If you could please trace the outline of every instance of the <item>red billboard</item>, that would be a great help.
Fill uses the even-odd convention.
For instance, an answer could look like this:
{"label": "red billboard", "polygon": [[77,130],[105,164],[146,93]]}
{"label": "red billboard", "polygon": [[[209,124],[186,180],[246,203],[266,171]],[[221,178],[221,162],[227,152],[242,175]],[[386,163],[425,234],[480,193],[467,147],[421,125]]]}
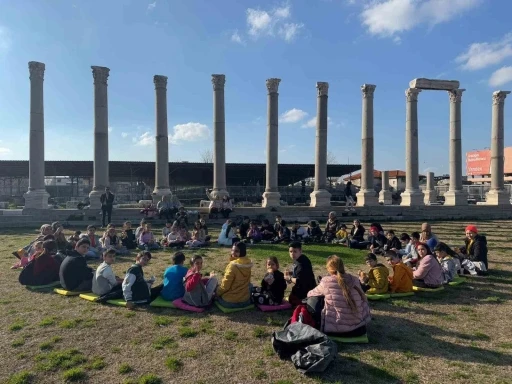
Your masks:
{"label": "red billboard", "polygon": [[[477,150],[477,151],[466,152],[466,175],[471,176],[477,176],[490,175],[491,173],[490,169],[491,163],[491,150]],[[512,174],[512,147],[505,147],[504,150],[504,155],[505,159],[504,164],[504,174]]]}

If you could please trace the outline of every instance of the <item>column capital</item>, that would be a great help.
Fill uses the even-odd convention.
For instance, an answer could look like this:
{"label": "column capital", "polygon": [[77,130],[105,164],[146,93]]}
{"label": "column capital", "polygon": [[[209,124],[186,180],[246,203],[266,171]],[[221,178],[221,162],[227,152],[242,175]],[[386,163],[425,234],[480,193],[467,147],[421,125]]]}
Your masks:
{"label": "column capital", "polygon": [[460,103],[462,98],[462,93],[466,90],[464,89],[455,89],[448,91],[448,92],[451,104],[452,103]]}
{"label": "column capital", "polygon": [[223,74],[212,74],[212,82],[214,91],[223,89],[225,85],[225,75]]}
{"label": "column capital", "polygon": [[407,102],[419,101],[418,100],[418,95],[421,91],[420,89],[414,88],[407,88],[405,92]]}
{"label": "column capital", "polygon": [[266,86],[269,94],[274,93],[278,93],[278,89],[281,79],[277,78],[270,78],[266,80]]}
{"label": "column capital", "polygon": [[363,94],[363,98],[373,98],[375,89],[376,89],[376,85],[370,84],[364,84],[361,86],[361,90]]}
{"label": "column capital", "polygon": [[94,84],[100,84],[107,85],[107,80],[109,76],[109,73],[110,69],[106,67],[96,66],[91,66],[92,71],[94,80]]}
{"label": "column capital", "polygon": [[30,80],[35,79],[39,79],[44,80],[45,64],[40,62],[32,61],[31,60],[28,64],[29,66]]}
{"label": "column capital", "polygon": [[158,75],[154,75],[154,79],[153,80],[155,85],[155,89],[157,89],[161,88],[166,89],[168,77],[166,76]]}
{"label": "column capital", "polygon": [[502,104],[503,104],[507,95],[511,93],[511,91],[497,91],[493,92],[493,105]]}
{"label": "column capital", "polygon": [[327,82],[317,82],[316,85],[316,87],[318,91],[318,96],[328,96],[329,83]]}

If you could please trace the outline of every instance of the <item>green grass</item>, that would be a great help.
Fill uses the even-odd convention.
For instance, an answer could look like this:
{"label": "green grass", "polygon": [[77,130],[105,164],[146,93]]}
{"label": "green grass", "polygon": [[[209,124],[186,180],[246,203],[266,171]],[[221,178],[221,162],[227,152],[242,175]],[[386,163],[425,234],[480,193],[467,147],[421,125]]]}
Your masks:
{"label": "green grass", "polygon": [[157,338],[152,344],[155,349],[160,350],[166,348],[173,349],[177,347],[178,345],[174,340],[172,337],[167,336],[164,336]]}
{"label": "green grass", "polygon": [[55,371],[63,369],[67,369],[75,367],[84,363],[87,359],[83,356],[82,352],[75,349],[71,349],[69,350],[57,351],[51,352],[47,354],[40,354],[35,357],[37,362],[38,360],[37,369],[41,371]]}
{"label": "green grass", "polygon": [[107,364],[105,362],[103,358],[104,357],[94,357],[90,363],[88,364],[88,368],[90,369],[97,370],[101,370],[106,367]]}
{"label": "green grass", "polygon": [[16,319],[15,322],[10,325],[9,328],[10,331],[14,332],[18,331],[22,329],[27,325],[25,321],[25,320],[20,319]]}
{"label": "green grass", "polygon": [[82,321],[82,319],[67,319],[69,320],[65,320],[59,323],[59,327],[65,329],[72,329],[77,327]]}
{"label": "green grass", "polygon": [[263,338],[269,336],[269,335],[265,328],[261,327],[255,327],[253,330],[253,336],[257,338]]}
{"label": "green grass", "polygon": [[124,363],[120,365],[118,371],[121,374],[127,374],[133,371],[133,369],[128,363]]}
{"label": "green grass", "polygon": [[179,329],[179,335],[184,338],[191,338],[197,336],[198,333],[199,332],[190,327],[182,327],[180,328]]}
{"label": "green grass", "polygon": [[233,341],[237,339],[238,337],[238,333],[233,331],[226,331],[224,335],[224,337],[226,340]]}
{"label": "green grass", "polygon": [[63,373],[63,377],[66,382],[75,382],[83,380],[87,377],[86,372],[81,368],[71,368]]}
{"label": "green grass", "polygon": [[23,346],[25,343],[25,338],[21,338],[14,340],[11,344],[11,346],[16,348],[17,347]]}
{"label": "green grass", "polygon": [[55,321],[56,320],[52,317],[48,317],[43,319],[42,319],[40,323],[39,324],[40,327],[45,327],[49,326],[54,325]]}
{"label": "green grass", "polygon": [[12,375],[7,379],[6,384],[32,384],[34,381],[34,374],[28,371],[21,371]]}
{"label": "green grass", "polygon": [[166,316],[156,316],[154,319],[154,321],[155,325],[160,326],[166,326],[172,324],[174,321],[174,319],[170,317]]}
{"label": "green grass", "polygon": [[163,380],[158,376],[153,374],[146,374],[141,377],[140,378],[138,382],[140,384],[163,384]]}
{"label": "green grass", "polygon": [[173,372],[177,372],[181,370],[183,366],[183,363],[179,359],[172,357],[168,357],[165,362],[165,364],[168,369]]}

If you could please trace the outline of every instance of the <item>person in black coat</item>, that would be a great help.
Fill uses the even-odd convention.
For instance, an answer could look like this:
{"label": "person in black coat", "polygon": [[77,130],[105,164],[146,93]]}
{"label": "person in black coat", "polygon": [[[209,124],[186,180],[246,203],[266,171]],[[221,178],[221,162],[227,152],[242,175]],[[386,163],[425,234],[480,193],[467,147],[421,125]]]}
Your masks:
{"label": "person in black coat", "polygon": [[402,247],[401,241],[396,236],[394,230],[388,230],[386,233],[387,242],[384,248],[385,251],[390,250],[400,250]]}
{"label": "person in black coat", "polygon": [[[465,232],[466,236],[465,241],[465,246],[460,249],[460,253],[462,254],[465,259],[469,259],[471,262],[475,263],[476,271],[479,275],[483,275],[487,273],[488,269],[488,254],[487,241],[485,236],[478,234],[478,230],[476,226],[472,225],[466,226]],[[462,264],[464,267],[464,260]]]}
{"label": "person in black coat", "polygon": [[286,271],[285,277],[288,284],[294,284],[289,297],[289,302],[294,306],[302,304],[302,300],[306,298],[309,291],[316,287],[316,283],[311,262],[308,257],[302,254],[302,244],[299,242],[292,242],[289,246],[289,251],[290,257],[294,260],[292,272]]}
{"label": "person in black coat", "polygon": [[351,228],[349,246],[350,248],[359,249],[366,249],[369,243],[364,239],[365,229],[361,224],[359,220],[354,220],[352,230]]}
{"label": "person in black coat", "polygon": [[284,275],[279,269],[279,260],[275,257],[269,257],[267,260],[267,272],[261,283],[261,288],[257,287],[253,288],[252,297],[253,301],[257,304],[266,305],[279,305],[282,303],[287,285]]}
{"label": "person in black coat", "polygon": [[377,255],[382,254],[385,252],[385,244],[386,246],[388,240],[385,235],[383,235],[380,231],[379,233],[379,228],[372,226],[370,229],[370,235],[368,238],[370,252],[371,252]]}
{"label": "person in black coat", "polygon": [[115,199],[115,195],[111,193],[110,188],[106,186],[105,190],[105,194],[104,192],[100,197],[101,206],[102,214],[102,226],[105,227],[106,225],[105,220],[108,216],[108,220],[107,224],[111,224],[111,218],[114,200]]}
{"label": "person in black coat", "polygon": [[93,269],[87,266],[85,256],[88,252],[90,243],[88,239],[82,238],[77,243],[74,251],[71,252],[62,262],[60,266],[59,273],[60,284],[66,291],[89,292],[92,290],[92,282],[94,271]]}

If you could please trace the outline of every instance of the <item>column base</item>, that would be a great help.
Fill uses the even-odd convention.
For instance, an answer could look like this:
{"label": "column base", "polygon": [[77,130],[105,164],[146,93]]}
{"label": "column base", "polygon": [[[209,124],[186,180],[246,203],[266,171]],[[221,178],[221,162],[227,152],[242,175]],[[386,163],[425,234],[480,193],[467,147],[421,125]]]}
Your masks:
{"label": "column base", "polygon": [[25,209],[49,209],[48,202],[49,197],[51,196],[47,193],[45,189],[38,189],[36,190],[29,190],[23,195],[25,200]]}
{"label": "column base", "polygon": [[377,206],[379,201],[374,190],[361,190],[356,194],[357,200],[357,205],[358,207],[365,206]]}
{"label": "column base", "polygon": [[100,190],[92,190],[89,194],[89,198],[90,202],[89,209],[95,209],[93,210],[101,209],[101,205],[100,198],[104,191]]}
{"label": "column base", "polygon": [[407,190],[401,194],[401,198],[402,200],[400,205],[403,206],[419,206],[424,205],[423,200],[424,197],[423,194],[420,190],[411,190],[407,191]]}
{"label": "column base", "polygon": [[215,200],[215,199],[219,198],[221,199],[225,196],[229,196],[229,193],[224,189],[218,189],[214,188],[210,194],[211,198]]}
{"label": "column base", "polygon": [[263,200],[262,203],[262,207],[278,207],[281,205],[280,202],[280,198],[281,196],[279,192],[264,192],[262,196]]}
{"label": "column base", "polygon": [[426,205],[430,205],[436,203],[437,203],[437,194],[435,190],[426,190],[423,192],[424,196],[424,204]]}
{"label": "column base", "polygon": [[459,206],[468,205],[468,196],[465,191],[458,190],[456,191],[448,191],[444,193],[445,202],[444,203],[445,206]]}
{"label": "column base", "polygon": [[152,198],[154,203],[156,203],[159,201],[161,201],[162,196],[171,196],[172,194],[169,188],[155,188],[153,192],[152,193]]}
{"label": "column base", "polygon": [[310,203],[310,207],[326,207],[331,206],[331,195],[328,191],[324,190],[315,190],[317,191],[313,191],[310,195],[311,202]]}
{"label": "column base", "polygon": [[383,205],[392,205],[392,192],[390,191],[381,190],[379,193],[378,202]]}
{"label": "column base", "polygon": [[509,194],[504,190],[490,190],[490,191],[486,193],[486,205],[509,205],[511,204],[510,200],[511,198]]}

